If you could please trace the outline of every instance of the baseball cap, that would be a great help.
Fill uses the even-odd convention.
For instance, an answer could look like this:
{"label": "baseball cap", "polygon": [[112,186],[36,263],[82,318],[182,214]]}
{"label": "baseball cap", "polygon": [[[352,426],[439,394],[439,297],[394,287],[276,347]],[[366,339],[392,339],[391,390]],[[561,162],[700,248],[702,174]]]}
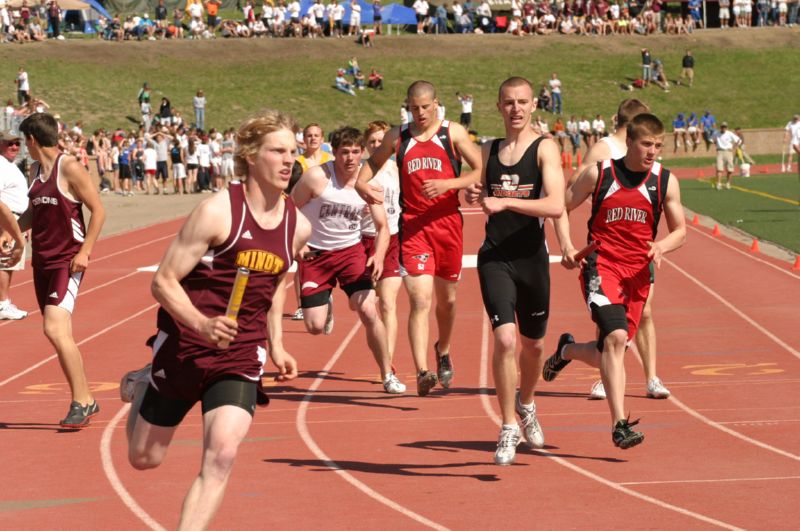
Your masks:
{"label": "baseball cap", "polygon": [[727,122],[725,122],[723,121],[720,126],[723,127],[728,127],[728,126]]}
{"label": "baseball cap", "polygon": [[20,135],[9,132],[0,131],[0,141],[8,141],[17,140],[21,138]]}

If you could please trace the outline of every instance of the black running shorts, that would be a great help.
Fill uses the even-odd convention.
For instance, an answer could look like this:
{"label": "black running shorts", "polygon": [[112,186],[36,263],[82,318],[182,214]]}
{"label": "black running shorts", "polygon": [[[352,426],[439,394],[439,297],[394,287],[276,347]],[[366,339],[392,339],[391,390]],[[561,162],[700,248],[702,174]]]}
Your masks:
{"label": "black running shorts", "polygon": [[[257,382],[231,376],[216,381],[203,391],[201,401],[203,414],[222,406],[229,405],[240,407],[253,416],[256,408],[257,388]],[[174,399],[166,397],[150,384],[144,397],[139,411],[143,418],[151,424],[163,427],[173,427],[178,425],[192,408],[197,401]]]}
{"label": "black running shorts", "polygon": [[483,302],[493,329],[501,325],[516,322],[522,336],[533,339],[541,339],[545,336],[549,314],[550,290],[549,261],[546,251],[536,256],[510,261],[493,259],[491,251],[478,254],[478,271]]}

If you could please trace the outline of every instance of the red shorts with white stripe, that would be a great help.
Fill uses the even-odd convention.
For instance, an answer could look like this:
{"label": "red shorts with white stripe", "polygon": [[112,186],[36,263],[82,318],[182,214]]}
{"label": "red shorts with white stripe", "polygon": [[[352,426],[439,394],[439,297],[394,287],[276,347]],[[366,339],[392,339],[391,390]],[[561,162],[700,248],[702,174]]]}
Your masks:
{"label": "red shorts with white stripe", "polygon": [[[646,266],[638,270],[628,269],[617,264],[613,264],[594,254],[588,257],[586,265],[581,272],[580,279],[585,300],[591,309],[593,304],[597,310],[610,305],[620,305],[624,307],[629,341],[635,337],[639,324],[644,306],[648,297],[650,288],[650,269]],[[603,337],[614,330],[602,328],[613,328],[598,322]]]}
{"label": "red shorts with white stripe", "polygon": [[[383,271],[379,280],[392,277],[400,277],[401,273],[399,259],[399,238],[396,233],[395,235],[391,235],[389,245],[385,257],[383,267]],[[365,249],[368,258],[374,253],[375,237],[362,236],[362,243]]]}
{"label": "red shorts with white stripe", "polygon": [[409,275],[431,275],[450,281],[457,281],[461,275],[463,248],[463,219],[460,212],[456,211],[452,214],[432,216],[426,214],[412,217],[403,214],[400,229],[400,263]]}
{"label": "red shorts with white stripe", "polygon": [[34,268],[34,284],[37,301],[42,314],[46,305],[56,306],[64,309],[71,314],[73,310],[83,276],[83,272],[70,273],[70,265],[68,263],[57,269],[51,269],[45,270]]}
{"label": "red shorts with white stripe", "polygon": [[310,248],[312,253],[319,253],[312,259],[300,262],[299,271],[301,282],[301,304],[303,308],[317,306],[317,300],[314,295],[332,290],[338,283],[348,296],[352,296],[355,292],[373,288],[370,271],[366,266],[367,256],[363,244],[359,243],[343,249],[327,251]]}

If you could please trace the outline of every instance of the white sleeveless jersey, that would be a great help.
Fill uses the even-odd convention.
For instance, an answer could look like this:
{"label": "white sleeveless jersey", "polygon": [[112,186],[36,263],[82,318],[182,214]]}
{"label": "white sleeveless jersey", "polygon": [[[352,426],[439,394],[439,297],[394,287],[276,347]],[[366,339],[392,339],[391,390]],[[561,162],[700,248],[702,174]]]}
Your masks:
{"label": "white sleeveless jersey", "polygon": [[610,150],[610,159],[617,159],[621,158],[625,156],[627,152],[627,146],[620,148],[618,144],[612,136],[602,137],[601,141],[607,144]]}
{"label": "white sleeveless jersey", "polygon": [[329,178],[328,183],[322,194],[306,203],[300,210],[311,221],[312,233],[307,245],[314,248],[325,250],[335,250],[347,248],[358,243],[361,239],[361,223],[368,209],[366,202],[358,194],[353,187],[341,187],[335,174],[333,162],[328,162],[321,166]]}
{"label": "white sleeveless jersey", "polygon": [[[397,234],[399,230],[399,221],[401,210],[399,202],[400,191],[398,169],[393,156],[384,165],[376,174],[371,182],[374,182],[382,187],[384,191],[384,207],[386,212],[389,231],[391,235]],[[374,237],[377,232],[371,215],[367,212],[362,222],[361,231],[365,236]]]}

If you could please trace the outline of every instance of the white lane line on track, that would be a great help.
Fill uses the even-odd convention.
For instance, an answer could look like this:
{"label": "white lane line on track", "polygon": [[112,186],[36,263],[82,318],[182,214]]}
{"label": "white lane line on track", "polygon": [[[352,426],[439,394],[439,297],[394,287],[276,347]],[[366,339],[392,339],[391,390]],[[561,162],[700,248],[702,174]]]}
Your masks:
{"label": "white lane line on track", "polygon": [[[84,339],[77,343],[78,347],[128,322],[153,309],[159,305],[153,304],[144,309],[109,326]],[[58,355],[54,354],[44,359],[16,374],[0,382],[0,387],[1,387],[19,378],[45,364],[55,359]]]}
{"label": "white lane line on track", "polygon": [[[537,450],[536,453],[547,457],[577,473],[620,492],[653,504],[659,507],[679,513],[699,520],[709,524],[731,530],[742,530],[735,526],[643,494],[600,476],[574,464],[568,460],[557,456],[545,450]],[[499,427],[502,423],[502,419],[495,413],[490,402],[488,392],[488,321],[484,314],[481,326],[482,330],[481,355],[479,383],[481,402],[488,417]]]}
{"label": "white lane line on track", "polygon": [[668,399],[688,414],[706,424],[743,441],[788,458],[798,461],[800,461],[800,456],[793,454],[742,434],[708,418],[686,405],[673,395]]}
{"label": "white lane line on track", "polygon": [[731,311],[776,343],[795,357],[800,359],[800,353],[736,307],[715,291],[670,260],[664,257],[664,261],[675,269],[710,295]]}
{"label": "white lane line on track", "polygon": [[795,479],[800,479],[800,476],[785,476],[781,477],[767,477],[745,478],[732,478],[688,480],[672,480],[656,481],[634,482],[624,482],[618,484],[622,485],[651,485],[674,484],[703,483],[745,482],[758,481],[797,480]]}
{"label": "white lane line on track", "polygon": [[[128,248],[124,250],[119,251],[90,260],[90,265],[123,254],[127,253],[166,239],[174,237],[174,233],[169,235],[157,238]],[[12,288],[20,287],[32,283],[32,279],[14,284]]]}
{"label": "white lane line on track", "polygon": [[166,531],[164,527],[151,517],[135,500],[125,488],[116,472],[113,462],[111,451],[111,441],[117,424],[123,419],[130,408],[130,404],[124,404],[105,428],[102,434],[100,449],[101,458],[103,470],[109,482],[114,490],[128,509],[146,525],[151,529],[155,531]]}
{"label": "white lane line on track", "polygon": [[762,259],[752,253],[749,253],[732,245],[721,239],[713,236],[687,223],[686,226],[690,229],[706,238],[716,242],[750,259],[770,267],[799,281],[800,277],[788,268],[792,266],[787,261],[787,267],[784,269],[772,263]]}
{"label": "white lane line on track", "polygon": [[428,527],[442,531],[446,531],[447,528],[420,515],[392,500],[382,495],[344,470],[334,461],[330,459],[316,443],[309,433],[306,420],[308,405],[313,399],[314,393],[321,385],[325,379],[325,375],[330,371],[341,356],[361,325],[360,321],[357,321],[321,372],[322,375],[317,377],[309,388],[298,408],[296,416],[296,428],[303,441],[315,456],[344,480],[366,495],[417,522]]}

